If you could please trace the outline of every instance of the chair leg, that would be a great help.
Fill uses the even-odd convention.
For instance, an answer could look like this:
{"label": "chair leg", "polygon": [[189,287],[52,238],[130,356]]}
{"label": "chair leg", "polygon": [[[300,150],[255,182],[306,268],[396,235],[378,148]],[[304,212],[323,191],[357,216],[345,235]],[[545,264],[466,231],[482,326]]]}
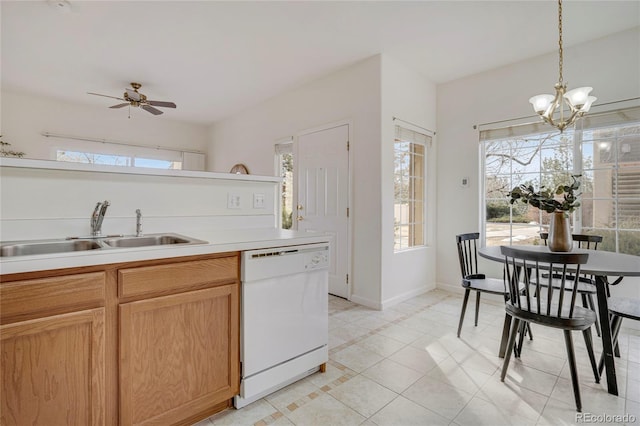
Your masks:
{"label": "chair leg", "polygon": [[511,329],[506,351],[505,354],[503,366],[501,374],[501,381],[504,382],[506,375],[511,356],[511,355],[514,350],[516,337],[518,330],[520,327],[520,319],[515,318],[511,326]]}
{"label": "chair leg", "polygon": [[466,308],[469,297],[470,291],[469,289],[465,289],[465,292],[462,306],[461,311],[458,329],[457,334],[458,339],[460,336],[461,331],[464,319]]}
{"label": "chair leg", "polygon": [[479,312],[480,303],[480,299],[481,293],[482,292],[478,291],[476,293],[476,301],[475,320],[475,325],[477,328]]}
{"label": "chair leg", "polygon": [[519,337],[517,345],[517,349],[516,358],[520,358],[522,350],[524,338],[526,331],[527,327],[527,323],[521,320],[520,324],[519,333]]}
{"label": "chair leg", "polygon": [[576,405],[577,412],[582,412],[581,399],[575,357],[575,353],[571,334],[571,330],[564,330],[564,334],[569,364],[573,388]]}
{"label": "chair leg", "polygon": [[526,328],[527,328],[530,340],[531,341],[533,340],[532,329],[531,331],[530,323],[527,322],[526,324]]}
{"label": "chair leg", "polygon": [[590,292],[587,296],[589,305],[589,309],[594,310],[592,311],[596,312],[596,317],[595,326],[598,338],[599,337],[601,337],[600,327],[600,323],[597,314],[597,310],[596,306],[594,302],[593,296]]}
{"label": "chair leg", "polygon": [[505,313],[505,318],[503,327],[503,331],[500,345],[499,354],[499,358],[505,358],[505,353],[507,346],[512,319],[512,317],[507,313]]}
{"label": "chair leg", "polygon": [[594,355],[592,336],[591,329],[590,327],[582,331],[590,361],[594,375],[595,381],[596,383],[600,383],[600,375],[598,371],[598,367],[596,363],[595,354]]}
{"label": "chair leg", "polygon": [[[611,327],[612,329],[612,341],[614,348],[617,346],[618,335],[620,330],[622,321],[622,317],[616,315],[612,315]],[[598,372],[601,376],[604,368],[604,351],[600,359],[598,367]]]}

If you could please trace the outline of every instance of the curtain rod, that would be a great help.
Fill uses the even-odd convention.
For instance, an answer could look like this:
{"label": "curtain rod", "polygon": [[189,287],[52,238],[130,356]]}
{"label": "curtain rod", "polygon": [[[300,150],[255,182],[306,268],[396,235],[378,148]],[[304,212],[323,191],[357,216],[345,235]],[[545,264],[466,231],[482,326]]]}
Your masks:
{"label": "curtain rod", "polygon": [[42,132],[41,134],[46,137],[50,137],[57,138],[77,140],[83,141],[103,143],[127,146],[134,147],[138,147],[142,148],[163,150],[177,152],[184,152],[200,154],[205,154],[204,152],[196,150],[181,150],[179,149],[159,146],[155,146],[136,144],[113,140],[96,138],[76,136],[66,135],[47,132]]}
{"label": "curtain rod", "polygon": [[434,136],[436,135],[436,132],[418,125],[414,123],[404,120],[401,119],[397,117],[394,116],[392,117],[393,121],[400,121],[411,125],[421,129],[430,133]]}
{"label": "curtain rod", "polygon": [[[473,129],[477,129],[477,128],[482,126],[498,124],[508,122],[517,121],[527,119],[534,119],[534,118],[538,119],[540,117],[537,115],[526,116],[522,117],[503,120],[484,123],[478,124],[473,124]],[[632,101],[636,100],[640,100],[640,97],[631,98],[603,103],[597,105],[593,105],[593,108],[597,108],[609,105]],[[602,114],[609,111],[603,111]],[[539,122],[542,123],[542,121]]]}

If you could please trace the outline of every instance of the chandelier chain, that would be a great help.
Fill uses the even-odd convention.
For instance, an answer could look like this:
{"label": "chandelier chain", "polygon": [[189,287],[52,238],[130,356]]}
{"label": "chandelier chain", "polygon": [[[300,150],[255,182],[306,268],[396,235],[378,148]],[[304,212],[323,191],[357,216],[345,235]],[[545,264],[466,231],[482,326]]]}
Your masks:
{"label": "chandelier chain", "polygon": [[[543,94],[531,97],[529,101],[533,106],[535,111],[539,114],[543,121],[562,131],[567,127],[572,125],[588,111],[597,98],[589,95],[593,87],[581,87],[567,91],[567,87],[563,80],[563,45],[562,22],[562,0],[557,0],[558,8],[558,51],[559,79],[555,86],[555,95]],[[565,118],[565,111],[569,114]]]}
{"label": "chandelier chain", "polygon": [[562,0],[558,0],[558,15],[559,45],[559,82],[562,86],[563,80],[563,50],[562,27]]}

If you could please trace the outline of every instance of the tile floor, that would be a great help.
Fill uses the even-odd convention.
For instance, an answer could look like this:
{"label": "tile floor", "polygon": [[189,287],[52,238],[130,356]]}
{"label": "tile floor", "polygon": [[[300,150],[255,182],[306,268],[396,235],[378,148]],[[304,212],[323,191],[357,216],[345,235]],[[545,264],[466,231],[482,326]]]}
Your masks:
{"label": "tile floor", "polygon": [[[437,290],[424,294],[384,311],[375,311],[332,296],[329,301],[330,357],[326,373],[316,373],[239,410],[229,409],[200,422],[195,426],[228,425],[310,425],[315,426],[356,425],[563,425],[587,423],[586,418],[577,420],[562,331],[533,326],[534,341],[527,341],[521,359],[512,359],[505,383],[499,382],[502,360],[497,357],[504,314],[504,305],[490,301],[481,303],[478,327],[473,327],[473,304],[469,307],[460,340],[456,333],[462,296]],[[581,333],[574,334],[584,414],[608,417],[598,423],[640,425],[640,332],[623,328],[620,339],[621,358],[616,359],[620,397],[608,395],[606,385],[594,383]],[[596,338],[596,352],[599,356],[601,346]]]}

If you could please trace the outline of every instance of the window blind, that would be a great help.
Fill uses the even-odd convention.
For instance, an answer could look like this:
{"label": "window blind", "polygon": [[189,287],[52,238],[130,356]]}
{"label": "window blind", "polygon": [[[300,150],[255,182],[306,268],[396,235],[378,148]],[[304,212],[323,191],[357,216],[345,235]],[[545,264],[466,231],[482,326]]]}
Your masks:
{"label": "window blind", "polygon": [[[598,112],[591,112],[587,115],[581,118],[577,123],[577,129],[580,130],[592,129],[619,125],[628,122],[635,122],[640,121],[640,106],[635,106],[608,111]],[[502,127],[481,129],[479,135],[480,142],[494,140],[519,137],[532,134],[558,132],[551,126],[538,119],[536,122],[518,122],[518,120],[514,120],[514,124]]]}

